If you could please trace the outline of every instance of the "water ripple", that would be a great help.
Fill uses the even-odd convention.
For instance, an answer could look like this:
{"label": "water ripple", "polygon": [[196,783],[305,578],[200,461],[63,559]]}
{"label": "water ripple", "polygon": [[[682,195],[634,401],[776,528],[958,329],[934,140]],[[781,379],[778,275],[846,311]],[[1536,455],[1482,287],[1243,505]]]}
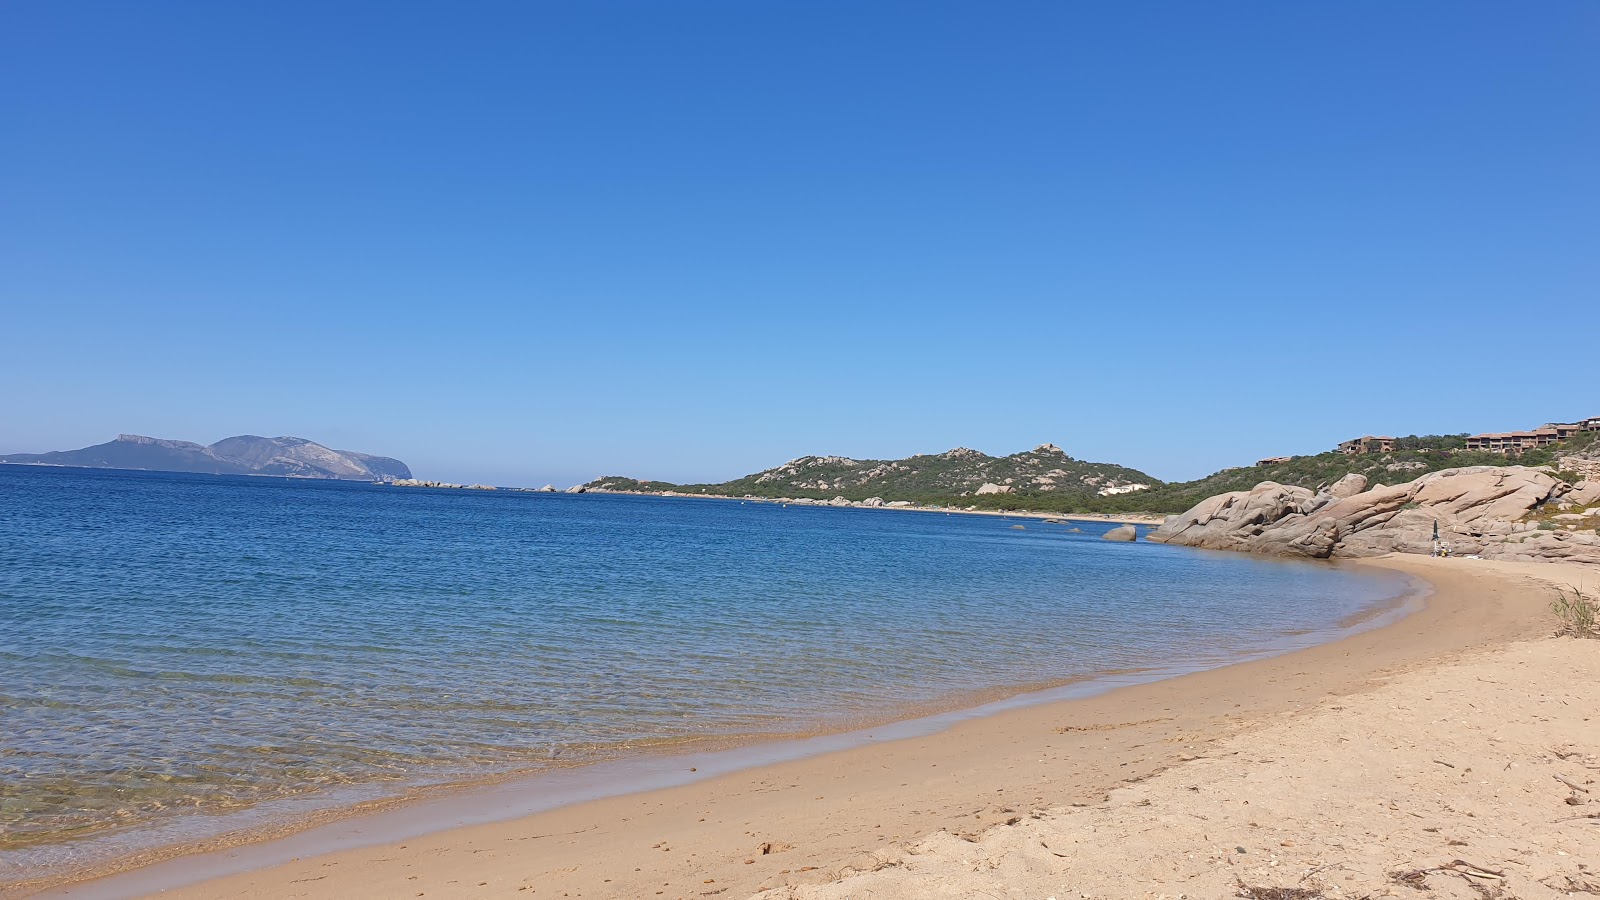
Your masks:
{"label": "water ripple", "polygon": [[0,865],[23,873],[135,848],[155,834],[199,837],[233,825],[229,814],[278,801],[339,802],[420,784],[640,751],[708,737],[800,732],[1008,686],[1034,686],[1098,672],[1167,664],[1208,665],[1335,622],[1399,592],[1395,582],[1323,567],[1109,542],[1040,523],[1012,532],[1003,520],[640,498],[449,492],[269,479],[111,473],[0,466]]}

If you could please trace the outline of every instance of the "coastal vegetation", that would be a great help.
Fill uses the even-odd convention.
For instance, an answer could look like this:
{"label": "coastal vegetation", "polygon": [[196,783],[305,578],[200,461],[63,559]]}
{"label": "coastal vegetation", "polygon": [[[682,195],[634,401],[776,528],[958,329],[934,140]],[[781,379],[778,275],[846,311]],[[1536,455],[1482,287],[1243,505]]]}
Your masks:
{"label": "coastal vegetation", "polygon": [[604,476],[583,486],[587,490],[642,493],[658,493],[683,490],[679,486],[663,481],[641,480],[623,476]]}
{"label": "coastal vegetation", "polygon": [[1582,638],[1600,638],[1600,600],[1575,588],[1569,589],[1556,588],[1557,596],[1550,606],[1558,621],[1557,636],[1568,636]]}
{"label": "coastal vegetation", "polygon": [[[1136,497],[1116,496],[1095,498],[1079,510],[1044,506],[1038,508],[1054,511],[1130,513],[1139,512],[1171,514],[1191,508],[1200,501],[1220,493],[1250,489],[1264,481],[1316,490],[1353,473],[1365,476],[1371,484],[1392,484],[1409,481],[1434,471],[1471,466],[1559,466],[1561,458],[1600,450],[1600,433],[1584,432],[1560,444],[1527,450],[1517,457],[1490,451],[1467,451],[1464,436],[1414,435],[1396,439],[1394,452],[1351,455],[1333,451],[1244,467],[1229,468],[1192,481],[1161,484]],[[983,509],[986,498],[975,498]],[[1575,475],[1563,480],[1578,480]]]}
{"label": "coastal vegetation", "polygon": [[1087,462],[1073,458],[1054,445],[1044,444],[1034,449],[998,458],[967,448],[957,448],[938,454],[924,454],[898,460],[861,460],[837,456],[808,456],[725,483],[677,485],[614,477],[603,478],[584,486],[591,490],[644,490],[746,497],[866,500],[871,499],[941,505],[994,497],[1046,498],[1086,504],[1094,497],[1137,493],[1162,483],[1146,473],[1116,464]]}
{"label": "coastal vegetation", "polygon": [[[589,483],[585,489],[753,497],[864,500],[868,498],[984,510],[1103,514],[1175,514],[1219,493],[1251,489],[1264,481],[1316,490],[1356,473],[1375,485],[1407,482],[1431,472],[1468,466],[1559,466],[1568,457],[1600,459],[1600,432],[1583,432],[1555,445],[1528,449],[1517,455],[1466,449],[1466,435],[1411,435],[1394,439],[1393,452],[1350,454],[1335,451],[1269,460],[1255,465],[1227,468],[1196,480],[1165,483],[1143,472],[1120,465],[1077,460],[1050,444],[1000,458],[965,448],[895,460],[859,460],[834,456],[809,456],[725,483],[680,485],[612,476]],[[1577,473],[1557,471],[1563,481],[1581,480]]]}

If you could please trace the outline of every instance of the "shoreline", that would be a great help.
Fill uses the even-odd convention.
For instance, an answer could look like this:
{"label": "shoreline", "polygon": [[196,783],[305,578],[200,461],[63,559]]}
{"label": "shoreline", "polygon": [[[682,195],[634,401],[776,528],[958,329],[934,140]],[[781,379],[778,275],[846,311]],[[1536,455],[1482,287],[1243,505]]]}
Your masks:
{"label": "shoreline", "polygon": [[[1308,698],[1303,707],[1256,720],[1232,735],[1200,744],[1178,764],[1145,777],[1128,778],[1098,799],[1012,817],[976,835],[935,832],[913,842],[877,848],[815,878],[786,882],[752,900],[920,900],[925,897],[1066,896],[1088,898],[1272,897],[1311,900],[1408,896],[1542,900],[1600,894],[1600,828],[1600,753],[1592,714],[1600,705],[1600,657],[1595,640],[1554,635],[1552,627],[1382,671],[1357,691]],[[1517,607],[1549,597],[1555,587],[1590,586],[1600,570],[1590,566],[1510,563],[1474,577],[1497,581]],[[1480,586],[1478,599],[1494,603],[1494,589]]]}
{"label": "shoreline", "polygon": [[[1127,686],[1160,681],[1291,653],[1391,623],[1420,609],[1429,588],[1417,578],[1407,578],[1392,595],[1329,625],[1286,632],[1264,644],[1235,651],[1226,659],[1197,658],[1184,663],[1150,663],[1130,668],[1105,669],[1059,679],[967,690],[941,699],[877,710],[870,714],[832,720],[814,730],[763,732],[714,736],[635,750],[628,755],[515,770],[468,779],[416,785],[399,794],[347,800],[293,812],[294,799],[263,805],[253,826],[247,812],[239,827],[207,837],[164,841],[72,870],[50,872],[30,880],[0,881],[0,896],[85,896],[67,888],[114,880],[120,887],[105,896],[124,896],[122,883],[149,880],[161,890],[175,883],[157,874],[223,854],[248,861],[224,867],[218,874],[265,867],[353,842],[372,843],[375,832],[410,840],[437,829],[417,821],[449,821],[457,825],[502,822],[594,800],[640,793],[767,765],[816,757],[874,743],[935,735],[960,722],[983,719],[1004,711],[1095,696]],[[1289,564],[1360,570],[1360,563],[1295,561]],[[194,880],[191,872],[176,876],[181,883]]]}
{"label": "shoreline", "polygon": [[[896,507],[886,506],[865,506],[853,501],[849,506],[833,507],[828,502],[805,498],[762,498],[704,494],[643,492],[596,489],[580,492],[585,495],[738,501],[742,503],[793,504],[800,506],[822,508],[878,509],[915,512],[1026,518],[1045,520],[1057,519],[1066,521],[1160,526],[1168,516],[1156,514],[1070,514],[1024,511],[972,510],[922,506]],[[328,482],[382,486],[395,486],[395,482],[313,476],[268,474],[256,472],[240,473],[219,473],[150,469],[132,469],[30,462],[26,463],[0,463],[4,465],[100,472],[127,472],[145,474],[200,475],[211,477],[242,477],[277,478],[309,482]],[[451,491],[494,491],[506,494],[536,494],[542,496],[579,496],[564,490],[546,491],[537,488],[479,485],[468,485],[438,482],[400,485],[406,487]]]}
{"label": "shoreline", "polygon": [[[318,895],[386,896],[409,885],[393,864],[400,842],[431,845],[446,855],[473,844],[537,840],[529,835],[564,836],[557,859],[510,859],[478,847],[452,880],[485,888],[510,879],[538,895],[544,888],[503,869],[536,870],[562,860],[582,860],[574,871],[548,877],[576,896],[632,896],[647,886],[636,879],[664,876],[666,896],[708,882],[688,876],[713,874],[712,882],[750,893],[871,849],[860,837],[902,842],[935,830],[973,825],[973,805],[994,798],[1010,809],[1058,805],[1115,785],[1108,776],[1162,768],[1180,761],[1170,747],[1156,756],[1120,761],[1137,749],[1170,742],[1174,731],[1200,724],[1203,730],[1232,727],[1295,706],[1295,691],[1354,691],[1384,667],[1417,664],[1442,654],[1514,639],[1542,629],[1524,603],[1464,604],[1464,596],[1504,590],[1506,580],[1420,558],[1376,560],[1377,565],[1432,582],[1436,595],[1420,610],[1396,622],[1284,654],[1132,685],[1118,685],[1097,694],[996,711],[961,711],[931,733],[894,735],[852,745],[820,747],[791,759],[760,758],[761,744],[725,753],[757,752],[742,764],[689,777],[683,757],[657,757],[663,785],[587,800],[512,819],[472,822],[470,817],[433,815],[421,824],[423,800],[376,816],[413,817],[411,836],[389,840],[362,825],[368,815],[335,822],[363,844],[314,855],[316,842],[297,850],[306,855],[271,864],[259,851],[295,837],[194,854],[99,879],[45,889],[44,897],[124,896],[216,874],[218,878],[162,892],[167,896],[208,896],[218,892],[282,896],[290,884],[368,868],[379,870]],[[900,815],[848,841],[828,822],[848,822],[855,806],[780,796],[807,784],[839,779],[850,782],[857,796],[871,796],[866,808],[900,807]],[[764,819],[788,822],[785,828],[728,833],[729,824],[684,812],[748,803],[760,792]],[[919,797],[911,782],[888,784],[865,775],[838,775],[841,767],[860,772],[901,768],[908,757],[926,765],[938,789]],[[1037,772],[1040,754],[1060,754],[1062,742],[1091,762],[1069,774]],[[1041,725],[1062,717],[1119,720],[1059,732]],[[651,845],[680,841],[700,849],[671,858]],[[1219,696],[1260,691],[1220,713]],[[973,775],[948,782],[960,765],[977,772],[984,788],[975,790]],[[792,848],[780,854],[753,852],[762,844]],[[1289,692],[1272,685],[1287,678],[1304,682]],[[451,895],[441,881],[429,896]],[[1019,779],[1010,773],[1019,768],[1036,770]],[[651,818],[688,819],[664,826]],[[1502,581],[1497,590],[1474,581]],[[775,778],[796,783],[774,788]],[[587,768],[599,780],[609,773]]]}
{"label": "shoreline", "polygon": [[[1430,588],[1412,577],[1400,593],[1329,626],[1286,633],[1272,643],[1240,654],[1229,661],[1147,666],[1100,671],[1055,682],[1003,686],[964,693],[940,702],[882,711],[880,715],[808,733],[759,733],[711,738],[689,747],[672,747],[615,758],[425,786],[406,794],[321,808],[274,827],[244,828],[203,840],[159,845],[72,873],[50,874],[19,896],[121,897],[130,893],[181,888],[197,881],[196,873],[225,855],[230,862],[213,867],[218,876],[264,868],[334,849],[357,848],[383,840],[415,840],[440,829],[422,822],[449,821],[451,828],[502,823],[571,806],[705,781],[712,777],[845,752],[878,743],[936,736],[954,726],[1016,710],[1095,697],[1130,686],[1153,683],[1297,652],[1400,621],[1422,609]],[[104,895],[83,887],[103,883],[110,887]],[[13,896],[10,885],[0,885],[0,899]],[[1333,566],[1360,569],[1361,565],[1344,562]]]}
{"label": "shoreline", "polygon": [[[866,506],[855,500],[846,505],[834,506],[830,502],[806,498],[768,498],[702,494],[645,492],[596,489],[583,491],[581,495],[615,496],[705,500],[736,501],[743,503],[775,504],[785,506],[791,504],[805,508],[836,509],[861,509],[1009,518],[1022,518],[1047,521],[1054,520],[1120,525],[1126,524],[1156,527],[1161,525],[1170,515],[1134,513],[1122,514],[1062,513],[1031,511],[973,510],[957,508],[922,506]],[[510,489],[511,492],[542,493],[523,489]],[[568,495],[563,490],[555,494]]]}

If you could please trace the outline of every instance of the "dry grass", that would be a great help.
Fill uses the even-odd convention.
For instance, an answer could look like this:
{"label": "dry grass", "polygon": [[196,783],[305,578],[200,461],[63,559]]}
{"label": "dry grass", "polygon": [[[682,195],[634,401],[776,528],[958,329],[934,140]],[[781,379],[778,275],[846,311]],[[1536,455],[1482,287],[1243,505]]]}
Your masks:
{"label": "dry grass", "polygon": [[1574,587],[1570,592],[1557,588],[1558,597],[1550,606],[1558,621],[1557,636],[1569,636],[1581,638],[1600,638],[1600,602]]}

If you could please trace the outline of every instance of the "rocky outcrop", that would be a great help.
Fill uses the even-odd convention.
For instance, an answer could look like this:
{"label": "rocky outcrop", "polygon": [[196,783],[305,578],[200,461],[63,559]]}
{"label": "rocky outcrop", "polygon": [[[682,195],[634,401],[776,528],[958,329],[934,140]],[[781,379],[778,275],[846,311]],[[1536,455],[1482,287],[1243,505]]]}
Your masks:
{"label": "rocky outcrop", "polygon": [[1130,524],[1125,524],[1113,529],[1100,536],[1104,540],[1122,542],[1133,542],[1137,540],[1137,530],[1135,526]]}
{"label": "rocky outcrop", "polygon": [[1351,473],[1341,478],[1327,489],[1327,493],[1334,498],[1343,499],[1367,491],[1369,484],[1367,477],[1358,473]]}
{"label": "rocky outcrop", "polygon": [[1574,486],[1574,490],[1561,499],[1562,506],[1574,508],[1587,508],[1600,505],[1600,480],[1591,480],[1585,482],[1581,482]]}
{"label": "rocky outcrop", "polygon": [[1454,553],[1506,559],[1584,559],[1600,562],[1600,534],[1568,528],[1538,516],[1575,490],[1543,468],[1480,466],[1438,471],[1401,485],[1366,487],[1360,475],[1349,476],[1321,492],[1267,482],[1249,490],[1217,495],[1166,521],[1147,540],[1198,547],[1319,558],[1372,556],[1391,552],[1430,553],[1435,525]]}

